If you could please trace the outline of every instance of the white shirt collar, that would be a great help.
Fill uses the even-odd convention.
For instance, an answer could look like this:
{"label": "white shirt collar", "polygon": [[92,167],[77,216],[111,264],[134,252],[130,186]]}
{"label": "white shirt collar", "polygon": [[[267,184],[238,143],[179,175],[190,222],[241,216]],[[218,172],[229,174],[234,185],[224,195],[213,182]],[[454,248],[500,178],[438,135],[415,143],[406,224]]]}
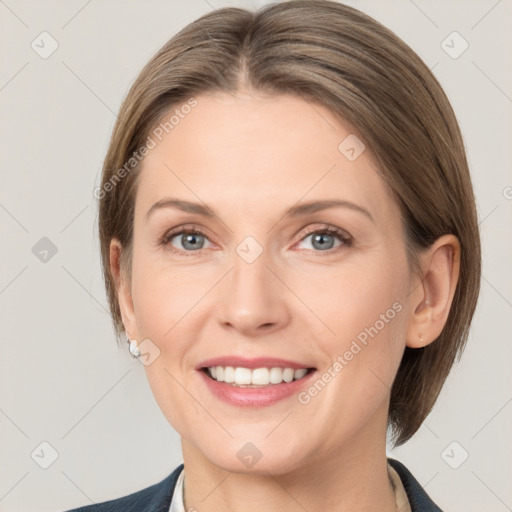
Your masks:
{"label": "white shirt collar", "polygon": [[184,503],[184,467],[179,476],[173,493],[172,500],[170,505],[169,512],[185,512]]}

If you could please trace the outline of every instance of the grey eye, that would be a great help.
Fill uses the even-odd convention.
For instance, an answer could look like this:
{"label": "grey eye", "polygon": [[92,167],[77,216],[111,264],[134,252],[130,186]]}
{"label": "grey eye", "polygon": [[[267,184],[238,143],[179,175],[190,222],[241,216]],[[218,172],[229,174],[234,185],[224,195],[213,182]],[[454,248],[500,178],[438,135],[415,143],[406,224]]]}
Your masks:
{"label": "grey eye", "polygon": [[321,233],[311,234],[312,239],[312,243],[315,248],[322,249],[331,249],[334,245],[334,236],[329,234]]}
{"label": "grey eye", "polygon": [[[305,247],[308,249],[316,250],[320,252],[324,252],[335,248],[344,245],[348,245],[348,241],[340,234],[336,232],[331,232],[324,230],[319,230],[306,235],[301,241],[301,243],[311,238],[311,247]],[[338,241],[337,245],[334,244]]]}
{"label": "grey eye", "polygon": [[175,239],[181,239],[181,247],[177,247],[178,249],[182,249],[186,251],[192,251],[199,250],[204,248],[205,242],[207,240],[205,236],[199,233],[193,232],[182,232],[175,235],[170,239],[171,243]]}

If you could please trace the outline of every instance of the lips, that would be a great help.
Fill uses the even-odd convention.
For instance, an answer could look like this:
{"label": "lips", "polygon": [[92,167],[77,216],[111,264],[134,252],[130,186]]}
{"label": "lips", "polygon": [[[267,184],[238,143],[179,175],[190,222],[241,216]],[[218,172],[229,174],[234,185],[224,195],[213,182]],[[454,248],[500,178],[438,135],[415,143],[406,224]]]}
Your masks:
{"label": "lips", "polygon": [[[316,368],[304,363],[274,357],[245,358],[230,356],[225,356],[202,361],[195,367],[202,381],[210,392],[221,400],[233,406],[242,407],[262,407],[269,406],[296,394],[312,380],[316,373]],[[229,372],[229,377],[224,379]]]}

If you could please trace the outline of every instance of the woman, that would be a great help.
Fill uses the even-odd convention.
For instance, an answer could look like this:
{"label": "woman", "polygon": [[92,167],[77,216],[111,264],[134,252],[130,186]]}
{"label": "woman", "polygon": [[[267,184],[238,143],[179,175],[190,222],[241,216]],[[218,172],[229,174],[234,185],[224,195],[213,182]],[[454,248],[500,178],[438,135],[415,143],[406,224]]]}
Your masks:
{"label": "woman", "polygon": [[126,336],[132,354],[142,360],[153,394],[166,418],[181,437],[184,462],[160,483],[121,498],[74,510],[173,511],[327,510],[440,511],[404,465],[386,457],[386,434],[389,426],[395,447],[411,438],[431,410],[454,361],[464,348],[478,295],[480,276],[480,244],[473,192],[460,131],[449,102],[432,73],[408,46],[382,25],[355,9],[326,0],[298,1],[267,6],[255,13],[240,9],[220,9],[198,19],[172,38],[142,70],[122,106],[105,161],[99,197],[99,230],[105,282],[118,340]]}

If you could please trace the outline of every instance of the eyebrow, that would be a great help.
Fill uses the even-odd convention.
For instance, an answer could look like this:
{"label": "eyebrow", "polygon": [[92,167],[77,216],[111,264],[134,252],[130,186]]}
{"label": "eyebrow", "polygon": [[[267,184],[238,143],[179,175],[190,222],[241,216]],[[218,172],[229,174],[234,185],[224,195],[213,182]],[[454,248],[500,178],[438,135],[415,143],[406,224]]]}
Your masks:
{"label": "eyebrow", "polygon": [[[368,210],[361,206],[346,200],[318,200],[299,204],[292,207],[286,211],[284,216],[298,217],[335,207],[341,207],[348,208],[363,214],[369,218],[373,222],[375,222],[371,214]],[[147,222],[150,216],[157,210],[168,208],[174,208],[185,212],[203,216],[209,218],[216,216],[210,208],[202,204],[173,198],[163,198],[151,206],[145,217]]]}

